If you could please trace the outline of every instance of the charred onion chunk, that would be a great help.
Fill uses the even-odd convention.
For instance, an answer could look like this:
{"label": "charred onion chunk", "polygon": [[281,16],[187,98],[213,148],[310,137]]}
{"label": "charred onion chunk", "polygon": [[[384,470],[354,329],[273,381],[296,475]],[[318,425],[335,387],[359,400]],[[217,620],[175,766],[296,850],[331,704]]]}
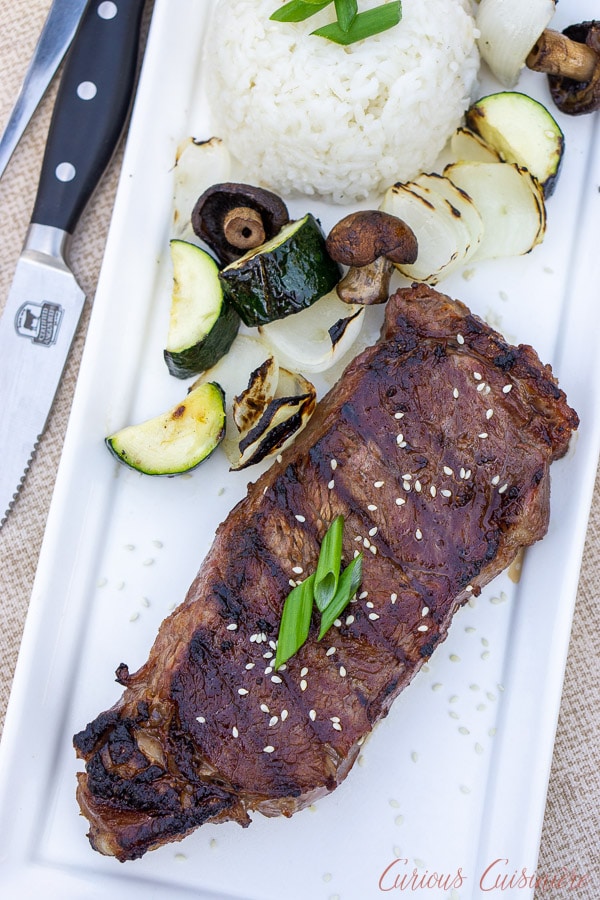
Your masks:
{"label": "charred onion chunk", "polygon": [[[592,112],[600,108],[600,59],[599,55],[591,78],[586,82],[577,81],[572,78],[552,75],[548,76],[551,94],[556,105],[562,112],[572,115],[579,115]],[[595,20],[569,26],[562,33],[573,41],[591,48],[596,54],[600,54],[600,22]]]}
{"label": "charred onion chunk", "polygon": [[348,215],[333,227],[327,239],[327,250],[333,260],[349,267],[348,271],[336,288],[338,295],[342,301],[367,305],[386,302],[388,296],[390,279],[394,263],[415,263],[418,251],[417,240],[413,231],[403,220],[380,210],[362,210]]}
{"label": "charred onion chunk", "polygon": [[273,238],[289,220],[288,209],[282,199],[270,191],[247,184],[226,182],[214,185],[204,192],[195,204],[192,214],[192,226],[195,234],[211,248],[222,264],[227,264],[239,258],[246,252]]}

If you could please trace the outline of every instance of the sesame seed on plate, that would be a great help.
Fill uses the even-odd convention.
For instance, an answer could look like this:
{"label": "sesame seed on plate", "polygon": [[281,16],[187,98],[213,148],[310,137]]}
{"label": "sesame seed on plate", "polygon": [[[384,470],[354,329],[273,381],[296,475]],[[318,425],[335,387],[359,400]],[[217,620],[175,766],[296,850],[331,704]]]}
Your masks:
{"label": "sesame seed on plate", "polygon": [[342,731],[342,727],[340,723],[339,722],[336,722],[332,723],[333,730],[334,729],[338,731]]}
{"label": "sesame seed on plate", "polygon": [[249,693],[247,689],[243,688],[239,688],[238,691],[238,693],[240,696],[244,696],[248,694]]}
{"label": "sesame seed on plate", "polygon": [[419,625],[417,629],[420,632],[424,632],[428,631],[428,626],[426,625]]}
{"label": "sesame seed on plate", "polygon": [[272,745],[268,745],[263,748],[263,752],[268,753],[273,753],[275,748]]}
{"label": "sesame seed on plate", "polygon": [[428,606],[424,606],[421,612],[422,617],[427,616],[430,610]]}
{"label": "sesame seed on plate", "polygon": [[302,574],[303,572],[303,568],[300,566],[294,566],[292,570],[295,574]]}
{"label": "sesame seed on plate", "polygon": [[401,445],[404,441],[404,437],[403,433],[399,433],[396,438],[396,442]]}
{"label": "sesame seed on plate", "polygon": [[309,712],[309,718],[313,721],[317,720],[316,719],[316,711],[313,709],[312,708]]}
{"label": "sesame seed on plate", "polygon": [[349,615],[346,617],[345,624],[348,626],[352,624],[355,620],[355,619],[354,615]]}
{"label": "sesame seed on plate", "polygon": [[486,419],[491,419],[491,416],[492,418],[494,412],[492,408],[488,408],[486,411]]}
{"label": "sesame seed on plate", "polygon": [[402,486],[405,491],[410,492],[411,490],[411,485],[409,481],[408,480],[404,480]]}
{"label": "sesame seed on plate", "polygon": [[330,490],[334,488],[335,484],[334,479],[331,479],[328,484],[328,487]]}
{"label": "sesame seed on plate", "polygon": [[459,392],[457,388],[454,388],[453,391],[453,397],[457,400],[459,396]]}
{"label": "sesame seed on plate", "polygon": [[271,676],[271,678],[272,682],[277,684],[282,683],[282,679],[278,676],[276,675]]}
{"label": "sesame seed on plate", "polygon": [[372,554],[375,555],[377,554],[377,548],[376,546],[371,544],[368,549],[369,549]]}
{"label": "sesame seed on plate", "polygon": [[339,671],[339,673],[341,677],[345,677],[347,674],[347,672],[344,666],[340,666]]}
{"label": "sesame seed on plate", "polygon": [[484,439],[488,437],[488,433],[486,432],[482,432],[478,434],[478,436],[479,438]]}
{"label": "sesame seed on plate", "polygon": [[509,484],[505,483],[499,488],[498,487],[498,492],[499,494],[503,494],[507,489]]}
{"label": "sesame seed on plate", "polygon": [[451,491],[447,489],[442,489],[441,492],[442,495],[447,498],[451,497]]}
{"label": "sesame seed on plate", "polygon": [[414,483],[414,488],[416,492],[421,492],[422,488],[421,482],[418,478]]}
{"label": "sesame seed on plate", "polygon": [[306,679],[302,679],[300,683],[300,688],[303,693],[307,688],[307,683]]}
{"label": "sesame seed on plate", "polygon": [[245,668],[246,670],[250,670],[254,668],[255,667],[255,663],[251,662],[245,665]]}
{"label": "sesame seed on plate", "polygon": [[359,599],[365,599],[368,595],[368,591],[364,590],[366,591],[362,591],[359,595]]}
{"label": "sesame seed on plate", "polygon": [[273,670],[273,667],[271,666],[267,666],[267,668],[265,668],[264,673],[266,675],[270,675]]}
{"label": "sesame seed on plate", "polygon": [[474,380],[480,381],[482,378],[482,374],[477,371],[473,372],[473,374]]}
{"label": "sesame seed on plate", "polygon": [[232,623],[228,625],[227,626],[227,630],[233,631],[238,629],[236,628],[238,627],[236,623]]}
{"label": "sesame seed on plate", "polygon": [[512,390],[512,384],[506,384],[502,389],[503,393],[507,394],[508,393]]}
{"label": "sesame seed on plate", "polygon": [[374,603],[371,601],[369,601],[365,604],[367,608],[372,609],[374,608]]}
{"label": "sesame seed on plate", "polygon": [[306,520],[304,516],[299,514],[297,515],[295,515],[296,520],[301,523],[305,522]]}
{"label": "sesame seed on plate", "polygon": [[500,476],[498,475],[497,475],[492,478],[491,483],[494,486],[498,484],[500,480]]}
{"label": "sesame seed on plate", "polygon": [[486,383],[482,381],[477,387],[476,389],[479,393],[480,392],[484,391],[486,387]]}
{"label": "sesame seed on plate", "polygon": [[466,471],[465,471],[464,467],[461,467],[459,474],[459,476],[461,479],[465,479],[466,475]]}
{"label": "sesame seed on plate", "polygon": [[384,485],[384,481],[380,480],[381,481],[375,481],[374,483],[374,487],[376,488],[380,488]]}
{"label": "sesame seed on plate", "polygon": [[233,726],[232,730],[232,734],[234,738],[237,738],[239,736],[239,732],[236,726]]}
{"label": "sesame seed on plate", "polygon": [[266,713],[269,713],[270,711],[269,707],[265,704],[263,702],[260,706],[260,710]]}
{"label": "sesame seed on plate", "polygon": [[395,603],[397,599],[397,592],[396,594],[395,592],[390,595],[390,599],[392,604],[396,604]]}
{"label": "sesame seed on plate", "polygon": [[376,511],[378,507],[374,504],[369,504],[367,508],[370,511]]}
{"label": "sesame seed on plate", "polygon": [[405,504],[406,502],[407,501],[403,498],[398,497],[395,501],[396,505],[401,506]]}
{"label": "sesame seed on plate", "polygon": [[404,413],[400,411],[399,411],[395,413],[394,416],[397,419],[401,419],[404,417]]}
{"label": "sesame seed on plate", "polygon": [[306,676],[308,673],[308,669],[307,667],[303,667],[301,670],[300,675],[302,678]]}
{"label": "sesame seed on plate", "polygon": [[456,339],[459,344],[464,344],[464,336],[461,334],[459,332],[456,336]]}
{"label": "sesame seed on plate", "polygon": [[204,724],[206,721],[205,717],[203,716],[197,716],[195,720],[201,724]]}
{"label": "sesame seed on plate", "polygon": [[422,532],[418,527],[415,532],[415,537],[417,540],[421,540],[423,536],[422,533]]}
{"label": "sesame seed on plate", "polygon": [[374,613],[370,613],[368,617],[370,620],[375,621],[379,619],[379,615],[378,614],[373,612]]}
{"label": "sesame seed on plate", "polygon": [[336,459],[331,459],[330,461],[330,465],[331,469],[335,471],[335,468],[336,470],[338,464]]}
{"label": "sesame seed on plate", "polygon": [[281,712],[281,721],[283,722],[287,719],[288,715],[288,711],[287,709],[283,709]]}
{"label": "sesame seed on plate", "polygon": [[443,473],[449,476],[453,475],[453,469],[450,467],[446,465],[443,468]]}
{"label": "sesame seed on plate", "polygon": [[330,656],[334,654],[336,652],[336,648],[332,646],[326,652],[326,656]]}
{"label": "sesame seed on plate", "polygon": [[363,545],[365,548],[369,548],[370,546],[370,542],[366,536],[363,540]]}
{"label": "sesame seed on plate", "polygon": [[435,485],[431,485],[430,488],[430,495],[435,498],[437,493],[437,489],[436,489]]}
{"label": "sesame seed on plate", "polygon": [[270,718],[269,723],[269,727],[273,727],[279,721],[279,717],[275,715]]}
{"label": "sesame seed on plate", "polygon": [[373,537],[374,536],[377,534],[378,528],[375,526],[369,530],[369,536]]}

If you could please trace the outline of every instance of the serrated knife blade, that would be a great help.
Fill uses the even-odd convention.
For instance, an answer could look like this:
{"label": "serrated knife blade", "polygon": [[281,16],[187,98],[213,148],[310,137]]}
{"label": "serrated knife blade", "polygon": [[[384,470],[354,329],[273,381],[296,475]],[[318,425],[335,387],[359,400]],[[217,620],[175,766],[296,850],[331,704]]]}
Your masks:
{"label": "serrated knife blade", "polygon": [[89,0],[64,68],[52,118],[31,222],[0,324],[0,528],[4,523],[18,493],[47,420],[86,298],[67,263],[67,251],[71,235],[118,142],[127,117],[135,85],[141,21],[145,0]]}

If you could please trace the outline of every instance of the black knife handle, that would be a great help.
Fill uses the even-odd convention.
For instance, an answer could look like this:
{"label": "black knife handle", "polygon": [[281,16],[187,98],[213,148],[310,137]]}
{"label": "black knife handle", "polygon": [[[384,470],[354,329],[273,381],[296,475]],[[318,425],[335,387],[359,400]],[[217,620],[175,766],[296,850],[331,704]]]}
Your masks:
{"label": "black knife handle", "polygon": [[71,234],[113,154],[126,121],[135,85],[141,21],[145,0],[89,0],[65,63],[50,127],[31,223],[55,227]]}

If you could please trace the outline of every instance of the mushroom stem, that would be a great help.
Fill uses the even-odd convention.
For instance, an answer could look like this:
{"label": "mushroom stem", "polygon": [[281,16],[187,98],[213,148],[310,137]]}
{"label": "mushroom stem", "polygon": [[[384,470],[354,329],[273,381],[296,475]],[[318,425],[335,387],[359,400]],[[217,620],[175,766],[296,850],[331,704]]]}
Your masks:
{"label": "mushroom stem", "polygon": [[527,67],[532,70],[564,78],[568,78],[585,84],[591,80],[599,58],[597,53],[586,44],[575,41],[561,33],[550,29],[545,29],[528,55],[526,62]]}
{"label": "mushroom stem", "polygon": [[252,208],[241,206],[231,210],[226,214],[223,224],[223,230],[225,237],[231,245],[241,250],[253,249],[265,241],[265,230],[260,212]]}

